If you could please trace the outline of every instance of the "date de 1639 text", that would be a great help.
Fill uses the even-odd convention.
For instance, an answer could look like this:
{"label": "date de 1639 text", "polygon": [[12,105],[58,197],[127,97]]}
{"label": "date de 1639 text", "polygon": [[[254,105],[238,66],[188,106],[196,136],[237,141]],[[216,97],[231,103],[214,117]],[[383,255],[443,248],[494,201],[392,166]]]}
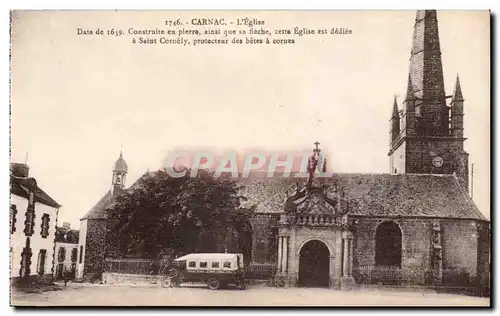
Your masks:
{"label": "date de 1639 text", "polygon": [[104,30],[99,28],[95,29],[96,30],[89,29],[77,28],[77,35],[104,35],[115,36],[119,36],[123,35],[123,30],[119,29],[115,29],[113,28]]}

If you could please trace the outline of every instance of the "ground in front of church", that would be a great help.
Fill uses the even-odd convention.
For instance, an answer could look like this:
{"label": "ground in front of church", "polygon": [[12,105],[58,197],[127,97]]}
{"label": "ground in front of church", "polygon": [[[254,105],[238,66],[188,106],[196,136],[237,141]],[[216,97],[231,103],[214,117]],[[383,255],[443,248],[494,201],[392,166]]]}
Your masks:
{"label": "ground in front of church", "polygon": [[123,285],[89,284],[68,283],[67,288],[62,284],[63,290],[38,293],[26,293],[12,290],[11,305],[18,306],[490,306],[490,299],[463,295],[438,293],[431,291],[422,292],[400,289],[359,289],[351,291],[342,291],[318,288],[275,288],[258,285],[251,285],[245,290],[211,290],[198,286],[186,286],[166,289],[157,284],[145,285]]}

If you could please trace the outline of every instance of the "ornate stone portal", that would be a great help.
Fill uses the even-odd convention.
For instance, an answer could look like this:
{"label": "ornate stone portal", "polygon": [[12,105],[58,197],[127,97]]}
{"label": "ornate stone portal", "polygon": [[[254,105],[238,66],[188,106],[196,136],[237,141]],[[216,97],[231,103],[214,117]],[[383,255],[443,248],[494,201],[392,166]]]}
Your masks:
{"label": "ornate stone portal", "polygon": [[355,282],[352,274],[353,258],[353,234],[348,216],[350,205],[343,189],[335,185],[328,186],[313,178],[313,174],[317,167],[319,148],[315,148],[314,154],[310,159],[309,172],[310,176],[306,185],[302,189],[298,186],[296,192],[286,199],[284,211],[280,216],[278,224],[279,231],[277,272],[274,281],[276,286],[284,287],[305,286],[328,286],[332,288],[349,289]]}

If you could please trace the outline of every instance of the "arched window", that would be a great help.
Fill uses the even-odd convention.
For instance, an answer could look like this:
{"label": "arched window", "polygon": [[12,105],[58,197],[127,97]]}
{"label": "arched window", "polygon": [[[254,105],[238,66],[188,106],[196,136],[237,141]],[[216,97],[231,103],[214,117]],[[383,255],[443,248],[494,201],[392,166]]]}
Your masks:
{"label": "arched window", "polygon": [[376,245],[375,262],[377,266],[387,266],[401,268],[402,246],[402,234],[400,228],[396,223],[392,222],[384,222],[377,227],[376,234]]}

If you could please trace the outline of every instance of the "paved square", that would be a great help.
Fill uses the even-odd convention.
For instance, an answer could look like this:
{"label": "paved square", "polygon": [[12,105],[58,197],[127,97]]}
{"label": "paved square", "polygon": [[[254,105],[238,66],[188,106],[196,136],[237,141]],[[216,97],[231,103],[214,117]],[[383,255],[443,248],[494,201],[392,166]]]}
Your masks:
{"label": "paved square", "polygon": [[451,294],[440,294],[432,292],[418,292],[399,290],[357,290],[349,292],[317,288],[275,288],[260,286],[249,286],[246,291],[234,290],[211,290],[201,287],[186,287],[165,289],[158,285],[104,285],[76,284],[70,283],[66,289],[37,294],[12,291],[12,305],[21,306],[150,306],[406,306],[489,306],[491,299]]}

